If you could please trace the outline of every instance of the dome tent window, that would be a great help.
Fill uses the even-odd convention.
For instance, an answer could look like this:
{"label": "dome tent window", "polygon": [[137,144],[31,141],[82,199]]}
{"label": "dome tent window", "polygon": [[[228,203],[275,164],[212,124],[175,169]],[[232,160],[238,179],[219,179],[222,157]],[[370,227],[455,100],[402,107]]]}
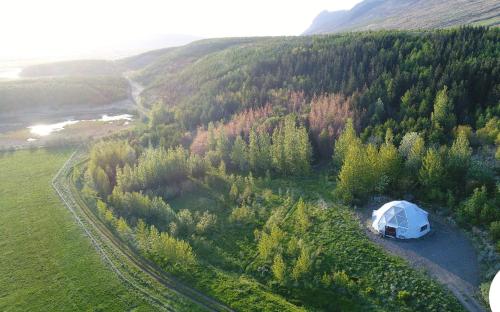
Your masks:
{"label": "dome tent window", "polygon": [[430,225],[428,219],[428,213],[416,205],[406,201],[393,201],[385,204],[377,210],[374,210],[372,214],[372,227],[379,233],[383,235],[403,239],[418,238],[423,236],[430,231]]}

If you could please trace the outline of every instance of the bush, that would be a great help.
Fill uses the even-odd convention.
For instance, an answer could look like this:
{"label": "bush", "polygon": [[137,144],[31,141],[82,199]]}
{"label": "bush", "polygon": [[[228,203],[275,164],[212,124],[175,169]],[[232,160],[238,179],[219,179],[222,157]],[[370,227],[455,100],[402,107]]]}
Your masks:
{"label": "bush", "polygon": [[402,290],[397,293],[397,299],[400,301],[406,302],[407,301],[410,299],[411,295],[408,291],[404,290]]}
{"label": "bush", "polygon": [[480,285],[480,289],[481,297],[485,303],[489,305],[489,292],[491,284],[491,282],[487,283],[483,283]]}
{"label": "bush", "polygon": [[500,221],[495,221],[490,224],[490,234],[493,240],[496,241],[500,240]]}
{"label": "bush", "polygon": [[461,224],[465,226],[476,225],[485,225],[497,219],[499,214],[498,209],[495,208],[495,203],[488,198],[487,190],[485,186],[475,189],[473,194],[463,203],[458,212],[458,219]]}

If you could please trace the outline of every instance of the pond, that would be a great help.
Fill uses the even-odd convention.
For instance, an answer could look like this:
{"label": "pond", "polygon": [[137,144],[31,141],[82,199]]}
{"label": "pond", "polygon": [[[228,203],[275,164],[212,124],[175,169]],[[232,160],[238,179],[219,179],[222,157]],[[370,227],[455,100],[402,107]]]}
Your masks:
{"label": "pond", "polygon": [[[112,115],[103,114],[100,119],[76,120],[69,120],[61,122],[49,124],[37,124],[27,127],[30,131],[31,134],[40,137],[44,137],[56,132],[62,131],[66,127],[80,122],[87,121],[91,121],[110,122],[122,120],[128,121],[132,121],[132,115],[128,114],[123,114],[111,116]],[[32,138],[28,138],[28,141],[33,141],[37,139]]]}

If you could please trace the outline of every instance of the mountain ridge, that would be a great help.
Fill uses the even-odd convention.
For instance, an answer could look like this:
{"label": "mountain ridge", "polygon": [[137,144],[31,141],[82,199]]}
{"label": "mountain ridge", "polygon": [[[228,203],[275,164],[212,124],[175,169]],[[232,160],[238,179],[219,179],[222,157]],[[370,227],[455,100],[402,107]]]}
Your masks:
{"label": "mountain ridge", "polygon": [[354,6],[351,10],[333,11],[322,11],[313,21],[310,27],[303,34],[308,35],[352,31],[360,31],[386,29],[405,29],[409,30],[443,28],[465,25],[500,26],[500,2],[489,0],[447,0],[443,1],[421,0],[365,0]]}

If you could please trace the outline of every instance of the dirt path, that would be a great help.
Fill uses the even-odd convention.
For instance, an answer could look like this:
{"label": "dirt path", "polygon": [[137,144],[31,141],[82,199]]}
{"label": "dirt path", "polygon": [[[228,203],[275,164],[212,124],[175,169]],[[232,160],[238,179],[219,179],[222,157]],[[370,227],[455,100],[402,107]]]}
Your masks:
{"label": "dirt path", "polygon": [[140,115],[140,117],[144,117],[148,115],[147,109],[142,105],[142,101],[140,96],[142,92],[145,88],[137,82],[130,78],[130,74],[125,74],[123,75],[124,77],[128,82],[130,87],[129,90],[129,100],[133,102],[135,105]]}
{"label": "dirt path", "polygon": [[390,238],[383,238],[371,231],[371,214],[373,209],[378,209],[380,205],[373,205],[362,210],[359,215],[366,229],[367,234],[373,241],[392,253],[406,259],[414,267],[425,269],[429,274],[448,287],[467,310],[474,312],[481,312],[486,311],[483,307],[474,297],[479,285],[479,266],[475,249],[469,240],[460,229],[430,214],[431,232],[423,238],[415,240],[398,240]]}

